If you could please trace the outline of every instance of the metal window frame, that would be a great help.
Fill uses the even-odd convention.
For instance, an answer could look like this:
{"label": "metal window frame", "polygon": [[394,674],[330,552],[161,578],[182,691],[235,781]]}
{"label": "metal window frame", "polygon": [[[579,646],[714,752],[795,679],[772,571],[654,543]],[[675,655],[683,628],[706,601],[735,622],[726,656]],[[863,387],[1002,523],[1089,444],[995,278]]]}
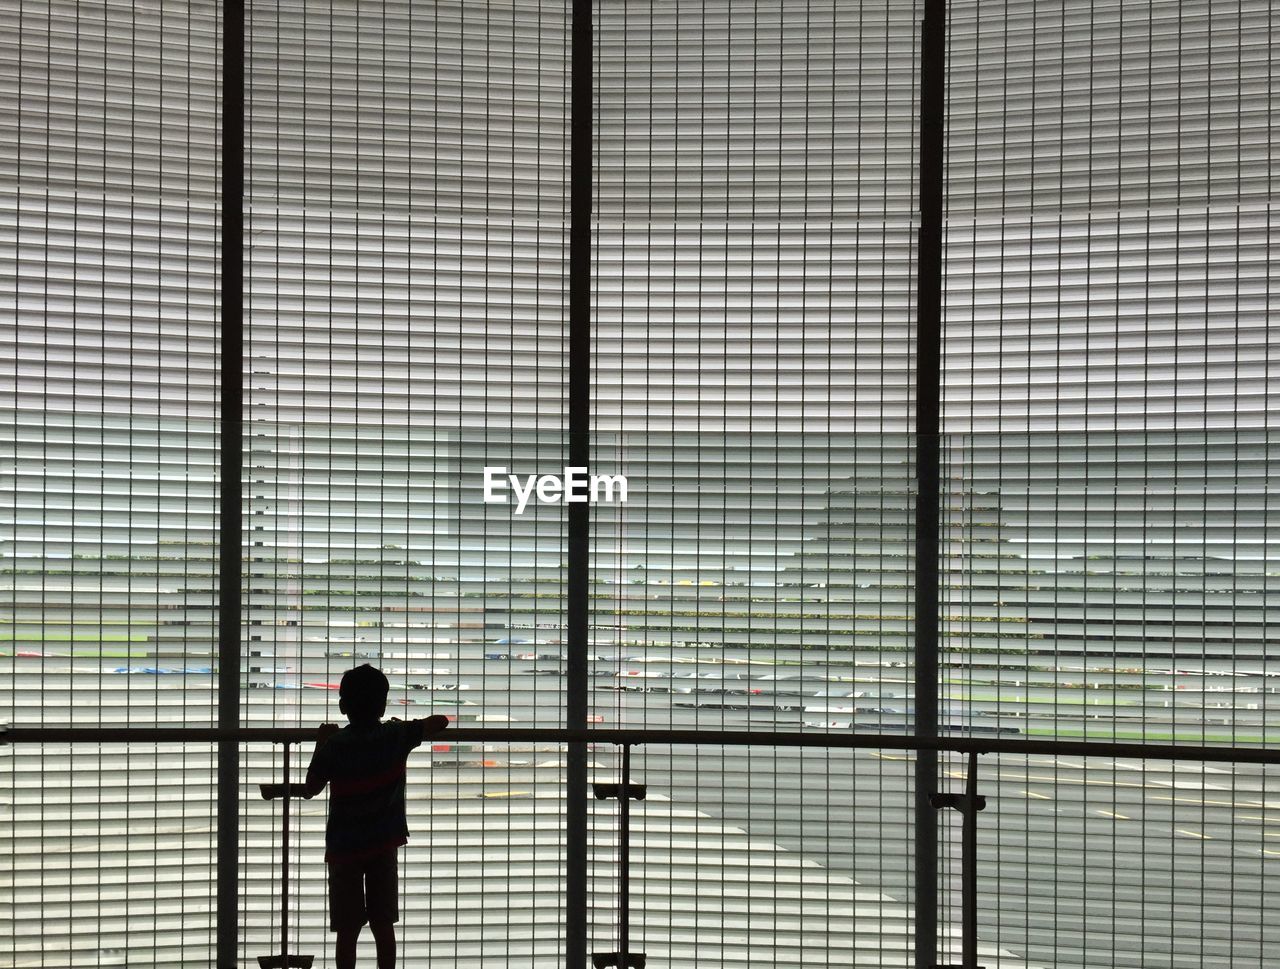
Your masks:
{"label": "metal window frame", "polygon": [[[938,738],[940,499],[940,437],[942,229],[944,194],[946,0],[926,0],[921,28],[918,203],[920,220],[917,239],[915,468],[917,484],[914,530],[914,653],[915,737],[922,742]],[[935,749],[920,749],[915,762],[914,859],[914,961],[916,969],[935,969],[937,962],[938,885],[938,815],[933,803],[938,792],[938,757]]]}
{"label": "metal window frame", "polygon": [[[244,88],[245,0],[226,0],[222,6],[223,22],[221,64],[220,242],[221,246],[220,412],[219,441],[220,458],[218,575],[217,722],[222,731],[240,727],[241,645],[243,415],[243,285]],[[239,741],[227,735],[218,740],[217,769],[216,880],[217,884],[216,963],[219,969],[236,969],[239,928],[240,756]]]}
{"label": "metal window frame", "polygon": [[[568,319],[568,466],[588,468],[590,447],[591,257],[593,62],[592,0],[573,0],[571,26],[570,97],[570,161]],[[588,710],[588,684],[590,504],[586,501],[567,503],[566,624],[566,687],[564,721],[569,730],[586,730]],[[587,744],[579,740],[569,742],[566,753],[565,880],[565,966],[583,968],[588,955],[588,773]]]}

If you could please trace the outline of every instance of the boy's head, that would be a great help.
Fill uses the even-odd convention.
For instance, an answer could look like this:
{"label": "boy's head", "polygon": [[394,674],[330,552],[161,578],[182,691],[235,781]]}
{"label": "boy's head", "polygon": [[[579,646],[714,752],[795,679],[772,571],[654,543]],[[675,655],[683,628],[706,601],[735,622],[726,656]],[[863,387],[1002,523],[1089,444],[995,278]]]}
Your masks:
{"label": "boy's head", "polygon": [[340,682],[339,695],[340,710],[347,715],[352,723],[377,722],[383,715],[389,690],[388,680],[381,671],[367,663],[345,672]]}

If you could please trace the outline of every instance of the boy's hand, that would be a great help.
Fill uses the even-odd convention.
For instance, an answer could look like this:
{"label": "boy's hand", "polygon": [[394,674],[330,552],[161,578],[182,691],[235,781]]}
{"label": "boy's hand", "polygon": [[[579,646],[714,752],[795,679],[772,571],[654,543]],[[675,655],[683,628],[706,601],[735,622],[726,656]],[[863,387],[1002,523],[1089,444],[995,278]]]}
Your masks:
{"label": "boy's hand", "polygon": [[443,715],[433,715],[422,720],[424,735],[431,735],[439,732],[445,729],[449,723],[449,718]]}
{"label": "boy's hand", "polygon": [[322,744],[339,731],[340,727],[334,723],[325,723],[318,726],[317,743]]}

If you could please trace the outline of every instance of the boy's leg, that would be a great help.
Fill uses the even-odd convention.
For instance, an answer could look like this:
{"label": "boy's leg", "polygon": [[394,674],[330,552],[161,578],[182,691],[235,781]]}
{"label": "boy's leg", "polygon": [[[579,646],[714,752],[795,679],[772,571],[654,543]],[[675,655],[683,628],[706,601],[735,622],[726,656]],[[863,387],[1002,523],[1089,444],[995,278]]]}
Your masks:
{"label": "boy's leg", "polygon": [[376,941],[378,969],[395,969],[395,939],[394,924],[398,919],[398,889],[397,854],[393,851],[369,861],[365,870],[366,906],[370,927]]}
{"label": "boy's leg", "polygon": [[330,862],[328,866],[330,915],[330,931],[336,933],[335,956],[335,969],[354,969],[358,938],[366,918],[362,868],[359,864]]}
{"label": "boy's leg", "polygon": [[370,926],[376,943],[377,965],[378,969],[395,969],[396,949],[394,923],[386,922],[380,923],[371,921]]}
{"label": "boy's leg", "polygon": [[357,925],[353,927],[339,929],[336,936],[335,955],[335,969],[355,969],[358,939],[363,925]]}

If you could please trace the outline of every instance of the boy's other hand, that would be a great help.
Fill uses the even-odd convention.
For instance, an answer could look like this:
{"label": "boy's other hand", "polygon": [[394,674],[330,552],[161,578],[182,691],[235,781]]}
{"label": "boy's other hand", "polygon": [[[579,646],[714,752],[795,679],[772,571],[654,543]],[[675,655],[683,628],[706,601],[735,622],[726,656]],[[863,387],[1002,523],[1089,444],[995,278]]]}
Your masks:
{"label": "boy's other hand", "polygon": [[334,723],[325,723],[318,726],[317,743],[322,744],[339,731],[340,727]]}

